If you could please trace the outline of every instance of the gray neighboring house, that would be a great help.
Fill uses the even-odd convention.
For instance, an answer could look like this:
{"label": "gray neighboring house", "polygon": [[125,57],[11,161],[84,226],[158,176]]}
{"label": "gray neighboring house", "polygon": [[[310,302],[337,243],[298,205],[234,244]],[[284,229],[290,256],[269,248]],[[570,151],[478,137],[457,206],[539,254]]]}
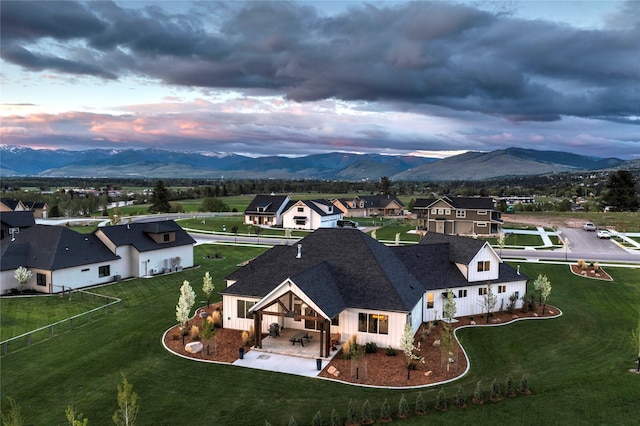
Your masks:
{"label": "gray neighboring house", "polygon": [[438,234],[427,234],[418,246],[386,246],[359,230],[323,228],[317,230],[294,245],[274,247],[226,277],[227,287],[222,291],[225,328],[247,330],[251,327],[266,333],[273,322],[287,328],[320,331],[322,357],[329,356],[330,336],[338,334],[345,338],[355,335],[359,343],[373,342],[382,347],[398,347],[405,324],[410,324],[414,334],[423,322],[440,319],[447,289],[454,291],[458,317],[482,313],[481,299],[487,294],[490,285],[496,285],[491,291],[498,295],[498,306],[508,303],[510,295],[525,295],[527,278],[504,263],[486,241]]}
{"label": "gray neighboring house", "polygon": [[124,278],[145,276],[180,270],[194,265],[193,249],[194,239],[173,220],[144,223],[136,223],[100,228],[91,234],[81,234],[63,226],[36,225],[22,230],[11,239],[3,240],[0,258],[0,292],[5,293],[18,285],[13,274],[20,265],[34,273],[26,288],[46,293],[58,292],[65,288],[78,288],[111,282]]}
{"label": "gray neighboring house", "polygon": [[414,201],[413,211],[426,231],[454,235],[495,235],[500,233],[502,223],[501,212],[496,209],[493,199],[489,197],[461,197],[446,196],[439,198],[419,198]]}

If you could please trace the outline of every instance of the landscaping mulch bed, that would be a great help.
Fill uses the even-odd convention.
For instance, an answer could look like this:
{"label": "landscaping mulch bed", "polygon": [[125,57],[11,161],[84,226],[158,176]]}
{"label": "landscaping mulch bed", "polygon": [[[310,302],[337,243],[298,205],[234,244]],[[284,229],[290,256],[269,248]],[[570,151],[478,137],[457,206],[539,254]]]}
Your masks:
{"label": "landscaping mulch bed", "polygon": [[572,273],[576,275],[588,278],[607,281],[613,281],[612,277],[604,271],[601,267],[596,271],[594,267],[590,266],[585,269],[581,269],[576,265],[570,265]]}
{"label": "landscaping mulch bed", "polygon": [[[463,373],[467,367],[467,361],[457,343],[453,355],[446,358],[452,358],[453,362],[443,361],[440,348],[433,345],[434,341],[440,337],[444,324],[441,320],[428,334],[422,332],[428,327],[424,323],[416,336],[415,346],[420,345],[420,355],[425,358],[425,364],[417,363],[415,370],[410,371],[410,378],[407,379],[406,356],[398,347],[396,356],[387,356],[385,348],[378,348],[376,353],[366,353],[360,362],[356,377],[355,365],[351,360],[343,359],[341,350],[322,371],[319,376],[346,382],[370,385],[395,387],[428,385],[455,378]],[[242,330],[218,329],[213,339],[215,343],[215,354],[210,341],[210,355],[206,354],[207,342],[203,342],[205,349],[202,353],[193,354],[185,351],[179,326],[175,326],[165,334],[165,343],[170,351],[190,358],[229,363],[235,362],[239,355],[239,348],[243,347],[246,353],[252,349],[248,346],[242,346]],[[494,313],[488,324],[503,324],[511,322],[517,318],[542,317],[542,307],[538,306],[535,311],[523,313],[520,309],[513,314],[504,312]],[[209,313],[216,309],[221,309],[221,302],[210,307],[199,308],[195,317],[189,321],[189,327],[194,324],[200,327],[203,321],[198,314],[202,311]],[[553,317],[559,315],[559,311],[552,306],[547,305],[544,317]],[[470,317],[462,317],[452,326],[455,328],[473,323]],[[486,325],[486,317],[475,316],[478,326]],[[192,341],[190,336],[185,336],[184,344]],[[328,373],[334,369],[340,373],[336,376]],[[357,342],[362,345],[368,342]]]}

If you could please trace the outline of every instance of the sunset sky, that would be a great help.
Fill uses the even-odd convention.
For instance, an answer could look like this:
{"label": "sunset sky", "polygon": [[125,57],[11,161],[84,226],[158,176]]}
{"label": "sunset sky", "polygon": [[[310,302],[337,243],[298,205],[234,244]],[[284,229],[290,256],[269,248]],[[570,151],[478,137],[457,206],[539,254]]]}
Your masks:
{"label": "sunset sky", "polygon": [[490,151],[512,147],[565,151],[602,157],[640,159],[640,1],[462,1],[458,2],[354,1],[231,2],[197,1],[36,2],[3,0],[0,4],[1,144],[55,149],[126,148],[156,147],[186,151],[295,156],[326,152],[341,152],[421,155],[440,158],[467,151]]}

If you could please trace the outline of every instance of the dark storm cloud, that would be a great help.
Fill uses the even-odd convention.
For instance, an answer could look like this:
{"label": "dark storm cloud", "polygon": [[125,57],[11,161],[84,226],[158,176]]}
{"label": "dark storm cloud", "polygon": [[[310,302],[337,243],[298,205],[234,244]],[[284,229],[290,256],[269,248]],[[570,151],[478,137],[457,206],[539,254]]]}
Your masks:
{"label": "dark storm cloud", "polygon": [[[109,78],[132,74],[156,78],[168,84],[212,88],[268,89],[300,102],[334,98],[346,100],[382,101],[430,105],[502,116],[514,121],[551,121],[569,115],[617,121],[640,114],[640,29],[638,14],[625,17],[632,22],[618,29],[585,30],[543,21],[530,21],[442,2],[403,3],[387,7],[363,4],[333,16],[323,15],[308,5],[284,2],[206,3],[209,13],[171,13],[156,6],[137,9],[106,2],[73,3],[37,2],[2,2],[3,59],[31,70],[47,69]],[[42,43],[53,39],[58,45],[43,54]],[[85,48],[95,52],[93,63],[88,60]]]}

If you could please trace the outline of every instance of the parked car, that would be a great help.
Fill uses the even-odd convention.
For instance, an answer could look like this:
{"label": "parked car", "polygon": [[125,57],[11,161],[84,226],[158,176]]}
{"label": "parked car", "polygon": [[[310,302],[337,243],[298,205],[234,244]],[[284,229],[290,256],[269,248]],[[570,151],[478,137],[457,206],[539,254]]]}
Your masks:
{"label": "parked car", "polygon": [[611,237],[611,235],[609,231],[604,229],[600,229],[599,231],[598,229],[596,234],[598,238],[603,239],[610,239]]}
{"label": "parked car", "polygon": [[339,227],[343,227],[347,226],[355,228],[357,227],[357,223],[353,221],[349,220],[338,220],[337,222],[337,226]]}
{"label": "parked car", "polygon": [[588,231],[596,231],[596,226],[591,222],[585,222],[583,225],[583,230]]}

